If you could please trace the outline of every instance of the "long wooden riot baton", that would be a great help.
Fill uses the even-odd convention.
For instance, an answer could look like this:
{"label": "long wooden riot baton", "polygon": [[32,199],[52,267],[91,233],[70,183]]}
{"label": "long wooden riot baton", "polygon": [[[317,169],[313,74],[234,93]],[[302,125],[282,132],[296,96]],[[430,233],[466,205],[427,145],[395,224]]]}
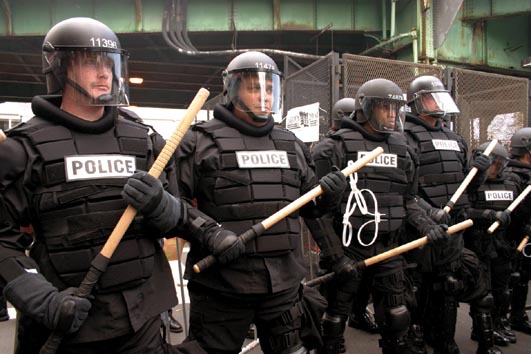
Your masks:
{"label": "long wooden riot baton", "polygon": [[[264,220],[254,225],[248,230],[238,236],[244,244],[257,237],[284,218],[293,213],[312,200],[319,196],[323,193],[321,186],[317,186]],[[341,171],[346,177],[347,177],[361,168],[378,156],[384,152],[383,148],[377,147],[366,155]],[[209,255],[201,260],[193,266],[194,272],[199,273],[213,265],[216,261],[215,256]]]}
{"label": "long wooden riot baton", "polygon": [[[509,205],[505,211],[512,213],[517,206],[524,200],[531,191],[531,185],[528,185],[513,202]],[[487,229],[488,233],[492,234],[500,225],[500,221],[496,221]]]}
{"label": "long wooden riot baton", "polygon": [[[361,270],[367,267],[383,261],[401,254],[428,244],[428,237],[425,236],[384,252],[377,255],[355,263],[354,266],[356,270]],[[331,272],[324,275],[305,282],[304,285],[312,287],[330,281],[335,276],[335,272]],[[449,227],[447,231],[448,234],[453,234],[458,232],[473,225],[473,222],[470,218],[464,221]]]}
{"label": "long wooden riot baton", "polygon": [[[137,210],[129,204],[98,255],[94,258],[88,271],[74,295],[85,298],[89,296],[101,276],[106,270],[112,256],[125,233],[137,214]],[[157,157],[157,158],[148,172],[153,177],[158,178],[161,174],[163,170],[199,111],[202,107],[209,95],[209,91],[202,87],[197,93],[179,124]],[[64,333],[54,330],[40,351],[40,354],[52,354],[56,352],[61,343]]]}
{"label": "long wooden riot baton", "polygon": [[[443,209],[445,212],[449,213],[450,211],[466,189],[477,173],[478,171],[477,167],[473,167],[469,172],[466,177]],[[487,147],[483,153],[487,156],[492,152],[497,143],[497,139],[493,139]]]}
{"label": "long wooden riot baton", "polygon": [[522,240],[520,243],[517,248],[517,252],[520,253],[522,252],[528,243],[530,237],[527,234]]}
{"label": "long wooden riot baton", "polygon": [[2,130],[0,128],[0,143],[4,141],[5,139],[6,141],[6,136]]}

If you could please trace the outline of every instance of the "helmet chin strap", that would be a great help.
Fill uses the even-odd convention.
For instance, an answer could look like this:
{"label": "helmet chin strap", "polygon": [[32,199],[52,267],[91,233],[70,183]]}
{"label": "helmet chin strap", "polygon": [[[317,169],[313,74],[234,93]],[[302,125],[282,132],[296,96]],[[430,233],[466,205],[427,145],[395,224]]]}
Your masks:
{"label": "helmet chin strap", "polygon": [[72,80],[68,78],[66,78],[66,83],[68,84],[84,96],[96,104],[100,104],[104,105],[109,103],[113,101],[113,96],[110,94],[105,94],[98,96],[100,97],[95,98],[91,95],[82,87],[78,84]]}
{"label": "helmet chin strap", "polygon": [[258,123],[263,123],[269,120],[269,115],[257,115],[251,111],[247,105],[238,97],[235,100],[235,104],[237,103],[242,109],[244,111],[249,115],[252,120]]}

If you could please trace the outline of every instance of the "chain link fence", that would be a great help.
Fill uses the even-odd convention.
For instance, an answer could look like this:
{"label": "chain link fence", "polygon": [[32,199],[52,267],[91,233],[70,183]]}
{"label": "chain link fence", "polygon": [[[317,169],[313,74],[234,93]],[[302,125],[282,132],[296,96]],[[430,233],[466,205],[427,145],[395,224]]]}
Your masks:
{"label": "chain link fence", "polygon": [[469,151],[484,142],[494,139],[498,139],[500,143],[508,147],[512,136],[515,131],[527,125],[528,119],[528,110],[529,84],[528,79],[456,68],[452,70],[455,100],[461,112],[456,120],[456,131],[466,139],[469,144]]}
{"label": "chain link fence", "polygon": [[444,69],[442,67],[424,64],[419,64],[394,60],[355,55],[345,54],[342,57],[344,72],[343,83],[344,97],[355,97],[357,91],[360,86],[367,81],[377,78],[382,78],[390,80],[396,83],[405,93],[409,84],[415,77],[423,75],[432,75],[442,79]]}

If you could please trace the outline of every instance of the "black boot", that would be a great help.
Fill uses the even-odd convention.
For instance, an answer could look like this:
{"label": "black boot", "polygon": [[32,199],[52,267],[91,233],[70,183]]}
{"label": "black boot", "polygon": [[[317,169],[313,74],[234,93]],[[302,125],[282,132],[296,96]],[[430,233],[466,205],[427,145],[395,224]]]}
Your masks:
{"label": "black boot", "polygon": [[499,333],[509,341],[509,343],[516,343],[517,341],[516,334],[512,330],[509,324],[509,320],[504,316],[497,316],[494,320],[494,330]]}
{"label": "black boot", "polygon": [[421,326],[417,324],[411,324],[408,332],[407,339],[408,345],[412,354],[427,354],[427,349],[425,344],[423,331]]}
{"label": "black boot", "polygon": [[406,337],[400,338],[383,338],[379,340],[380,347],[382,348],[382,354],[411,354]]}
{"label": "black boot", "polygon": [[169,318],[170,332],[175,333],[179,333],[183,332],[183,328],[181,324],[174,318],[171,310],[168,311]]}

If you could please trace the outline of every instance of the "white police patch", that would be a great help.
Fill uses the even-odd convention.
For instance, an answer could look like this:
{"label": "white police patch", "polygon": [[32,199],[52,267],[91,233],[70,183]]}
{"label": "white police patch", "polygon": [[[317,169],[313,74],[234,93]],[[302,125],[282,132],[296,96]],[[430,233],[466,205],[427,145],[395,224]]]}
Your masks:
{"label": "white police patch", "polygon": [[239,168],[290,168],[289,163],[288,156],[286,151],[269,150],[265,151],[236,151],[237,160]]}
{"label": "white police patch", "polygon": [[65,157],[65,169],[67,181],[84,180],[104,178],[111,178],[128,177],[132,175],[136,169],[136,162],[134,156],[122,155],[105,155],[83,155],[69,156]]}
{"label": "white police patch", "polygon": [[[369,166],[388,167],[392,167],[396,168],[397,166],[397,155],[395,154],[389,154],[385,153],[387,154],[382,154],[378,156],[372,160],[366,165]],[[371,152],[363,151],[359,151],[358,154],[358,160],[364,157],[370,153]]]}
{"label": "white police patch", "polygon": [[433,145],[436,150],[447,150],[460,151],[460,148],[456,140],[449,140],[433,139],[432,141]]}
{"label": "white police patch", "polygon": [[510,201],[514,200],[513,191],[501,190],[495,191],[497,190],[492,190],[490,191],[485,191],[485,195],[486,201]]}

